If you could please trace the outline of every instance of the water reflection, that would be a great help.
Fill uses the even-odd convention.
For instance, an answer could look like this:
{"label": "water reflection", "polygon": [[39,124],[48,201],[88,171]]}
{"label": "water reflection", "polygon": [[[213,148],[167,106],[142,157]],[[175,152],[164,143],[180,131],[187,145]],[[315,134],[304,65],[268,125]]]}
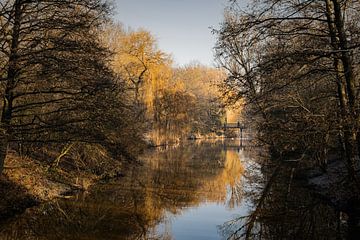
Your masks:
{"label": "water reflection", "polygon": [[351,239],[346,237],[346,227],[339,211],[328,203],[324,201],[304,186],[303,182],[298,180],[294,180],[294,172],[296,167],[289,164],[281,164],[277,166],[269,166],[262,169],[263,179],[257,179],[263,183],[257,192],[253,187],[252,191],[248,191],[247,194],[252,193],[254,209],[249,215],[234,219],[223,224],[221,228],[224,235],[231,239],[300,239],[318,240],[325,239]]}
{"label": "water reflection", "polygon": [[[0,239],[147,239],[186,239],[190,236],[196,239],[220,239],[216,226],[228,221],[236,214],[246,214],[247,208],[244,204],[244,180],[242,176],[247,159],[245,152],[240,149],[239,141],[230,143],[214,142],[192,143],[172,149],[147,153],[143,155],[144,164],[140,166],[135,166],[128,170],[126,176],[120,180],[98,186],[89,193],[70,200],[58,201],[30,210],[25,214],[7,225],[0,228]],[[190,230],[184,233],[183,229],[187,226]]]}

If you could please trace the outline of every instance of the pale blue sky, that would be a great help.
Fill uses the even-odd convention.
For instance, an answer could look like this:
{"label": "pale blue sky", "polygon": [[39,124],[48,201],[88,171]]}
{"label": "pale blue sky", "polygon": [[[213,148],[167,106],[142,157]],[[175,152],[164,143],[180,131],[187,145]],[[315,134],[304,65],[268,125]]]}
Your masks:
{"label": "pale blue sky", "polygon": [[206,65],[213,65],[213,49],[216,39],[211,32],[210,27],[218,28],[220,22],[222,21],[224,8],[228,5],[228,0],[113,0],[116,4],[116,9],[115,20],[123,23],[126,27],[130,27],[134,29],[143,28],[149,31],[155,36],[158,41],[160,49],[172,55],[176,63],[183,65],[195,60]]}

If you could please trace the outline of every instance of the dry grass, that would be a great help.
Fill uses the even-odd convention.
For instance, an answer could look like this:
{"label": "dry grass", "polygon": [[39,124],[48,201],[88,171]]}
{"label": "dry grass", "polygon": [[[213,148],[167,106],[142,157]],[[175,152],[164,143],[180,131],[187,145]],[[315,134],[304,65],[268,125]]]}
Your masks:
{"label": "dry grass", "polygon": [[20,156],[15,152],[11,151],[7,154],[5,169],[3,175],[0,179],[0,221],[22,212],[27,208],[35,205],[41,202],[49,201],[60,197],[62,198],[71,196],[80,191],[87,191],[95,182],[100,180],[118,176],[122,167],[120,161],[111,161],[102,155],[103,153],[98,148],[85,151],[91,156],[96,156],[94,160],[90,157],[85,156],[85,160],[78,160],[74,153],[72,156],[64,157],[58,167],[51,167],[51,162],[52,156],[48,154],[49,159],[44,157],[40,161],[33,158]]}
{"label": "dry grass", "polygon": [[18,185],[16,186],[21,186],[22,190],[19,194],[27,195],[39,201],[47,201],[73,193],[75,191],[82,190],[86,190],[99,178],[92,174],[75,170],[73,171],[66,171],[60,168],[50,169],[48,164],[44,164],[27,157],[21,157],[13,153],[9,153],[6,162],[5,170],[3,176],[2,182],[6,181]]}
{"label": "dry grass", "polygon": [[59,183],[53,182],[48,179],[48,167],[37,162],[36,162],[29,158],[23,158],[18,156],[14,154],[8,154],[4,175],[11,181],[23,187],[26,191],[26,193],[32,196],[37,199],[42,200],[50,200],[61,195],[61,193],[68,190],[66,185]]}

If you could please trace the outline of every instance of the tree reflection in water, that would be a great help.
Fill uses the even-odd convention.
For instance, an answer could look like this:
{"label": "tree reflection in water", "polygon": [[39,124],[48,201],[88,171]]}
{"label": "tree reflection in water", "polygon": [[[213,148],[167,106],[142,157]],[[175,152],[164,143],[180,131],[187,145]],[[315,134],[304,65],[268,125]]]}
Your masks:
{"label": "tree reflection in water", "polygon": [[327,204],[320,199],[303,186],[303,182],[294,180],[294,173],[295,167],[290,164],[283,164],[276,167],[267,167],[263,169],[264,179],[260,180],[266,184],[260,184],[262,190],[251,189],[254,191],[246,193],[252,195],[254,205],[253,210],[250,215],[235,219],[224,224],[220,228],[224,236],[228,239],[308,239],[314,240],[321,239],[344,239],[344,228],[339,213],[331,206]]}
{"label": "tree reflection in water", "polygon": [[[167,213],[179,214],[186,208],[199,206],[205,202],[211,202],[225,205],[231,209],[241,205],[244,195],[244,188],[242,175],[244,171],[243,163],[239,159],[239,149],[225,148],[223,142],[205,143],[184,145],[173,149],[147,153],[143,155],[144,164],[140,166],[134,166],[127,171],[126,177],[116,181],[96,186],[90,193],[79,196],[75,199],[69,200],[60,200],[29,210],[25,214],[0,228],[0,239],[138,239],[172,239],[170,223],[166,217]],[[157,227],[160,222],[163,226],[160,232]]]}

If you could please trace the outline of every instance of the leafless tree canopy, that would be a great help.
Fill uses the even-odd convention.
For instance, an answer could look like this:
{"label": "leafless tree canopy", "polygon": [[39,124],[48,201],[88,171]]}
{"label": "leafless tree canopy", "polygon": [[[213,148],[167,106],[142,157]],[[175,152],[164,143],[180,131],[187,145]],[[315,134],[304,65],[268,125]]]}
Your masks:
{"label": "leafless tree canopy", "polygon": [[70,142],[107,142],[111,145],[123,138],[108,135],[109,129],[120,129],[117,133],[122,133],[132,115],[130,107],[126,107],[121,81],[117,81],[108,64],[110,53],[101,43],[99,39],[99,27],[106,22],[109,11],[108,5],[101,0],[66,0],[62,1],[52,0],[1,0],[0,5],[0,72],[1,88],[0,95],[4,99],[1,105],[2,111],[1,119],[2,153],[0,159],[1,167],[9,143],[16,142],[23,143],[49,143],[54,142],[60,144]]}
{"label": "leafless tree canopy", "polygon": [[257,113],[262,119],[258,125],[264,141],[278,148],[280,152],[298,151],[303,153],[312,154],[321,162],[325,161],[328,150],[334,147],[343,151],[350,171],[354,174],[358,154],[359,110],[359,18],[360,5],[358,1],[320,0],[289,1],[285,0],[277,1],[266,0],[252,2],[249,9],[245,11],[239,8],[236,1],[228,8],[225,19],[220,30],[216,31],[218,38],[216,49],[218,62],[230,73],[223,85],[228,101],[233,102],[245,99],[253,113]]}

